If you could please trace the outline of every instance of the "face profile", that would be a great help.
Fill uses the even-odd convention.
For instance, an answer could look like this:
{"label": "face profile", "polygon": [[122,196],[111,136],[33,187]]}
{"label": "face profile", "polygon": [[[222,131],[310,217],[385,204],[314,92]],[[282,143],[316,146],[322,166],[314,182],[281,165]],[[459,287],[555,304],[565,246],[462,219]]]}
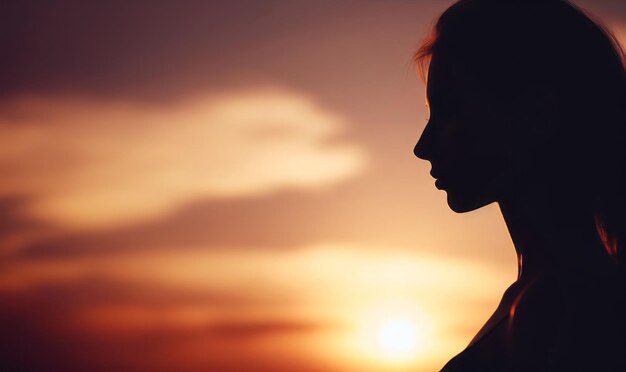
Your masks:
{"label": "face profile", "polygon": [[471,80],[455,71],[454,66],[444,59],[435,58],[430,62],[427,88],[427,99],[430,116],[428,123],[414,151],[415,155],[432,163],[431,175],[436,179],[437,188],[447,191],[449,208],[457,212],[464,212],[474,210],[497,200],[497,195],[508,182],[510,168],[509,153],[511,148],[508,118],[504,115],[499,116],[490,106],[490,97],[476,89]]}
{"label": "face profile", "polygon": [[478,77],[461,73],[455,65],[444,57],[433,57],[429,64],[426,95],[430,118],[414,150],[416,156],[431,163],[431,174],[436,180],[436,187],[447,192],[449,208],[458,213],[471,211],[497,201],[510,190],[524,182],[520,177],[522,172],[529,177],[539,177],[539,173],[533,176],[533,156],[525,156],[524,152],[536,151],[553,136],[549,121],[554,119],[554,113],[557,103],[550,100],[537,91],[521,94],[504,107],[498,106],[492,92],[482,89]]}
{"label": "face profile", "polygon": [[415,56],[426,85],[426,97],[430,118],[414,149],[415,156],[429,162],[436,187],[446,192],[448,206],[457,213],[469,212],[496,202],[508,227],[518,260],[518,278],[505,292],[498,307],[465,349],[445,366],[441,371],[496,371],[573,370],[626,371],[626,258],[626,92],[625,53],[613,35],[584,11],[566,0],[459,0],[443,13]]}

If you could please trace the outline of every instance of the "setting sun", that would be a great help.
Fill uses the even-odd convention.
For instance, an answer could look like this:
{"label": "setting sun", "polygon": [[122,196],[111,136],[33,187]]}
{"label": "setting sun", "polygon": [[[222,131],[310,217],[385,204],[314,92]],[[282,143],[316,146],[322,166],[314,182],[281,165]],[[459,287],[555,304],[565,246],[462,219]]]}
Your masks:
{"label": "setting sun", "polygon": [[351,336],[358,342],[358,358],[368,363],[371,368],[366,370],[387,371],[428,370],[430,368],[436,368],[432,363],[439,353],[438,348],[446,348],[450,346],[431,342],[440,331],[435,316],[416,304],[396,302],[389,300],[386,307],[373,307],[360,317],[358,325],[359,331]]}
{"label": "setting sun", "polygon": [[380,346],[390,359],[399,361],[409,359],[414,356],[420,340],[420,336],[416,325],[409,321],[404,319],[392,319],[383,324],[379,336]]}

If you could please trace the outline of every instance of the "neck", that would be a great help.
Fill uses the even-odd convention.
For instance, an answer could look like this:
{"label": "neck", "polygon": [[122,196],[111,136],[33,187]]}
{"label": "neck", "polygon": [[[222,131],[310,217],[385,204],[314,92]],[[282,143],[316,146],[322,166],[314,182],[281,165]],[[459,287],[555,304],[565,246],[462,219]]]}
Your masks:
{"label": "neck", "polygon": [[611,261],[598,236],[593,215],[580,206],[572,197],[572,203],[564,198],[547,197],[544,193],[520,192],[503,198],[498,202],[517,253],[518,261],[518,282],[528,282],[547,274],[555,274],[560,277],[570,274],[593,273],[601,273]]}

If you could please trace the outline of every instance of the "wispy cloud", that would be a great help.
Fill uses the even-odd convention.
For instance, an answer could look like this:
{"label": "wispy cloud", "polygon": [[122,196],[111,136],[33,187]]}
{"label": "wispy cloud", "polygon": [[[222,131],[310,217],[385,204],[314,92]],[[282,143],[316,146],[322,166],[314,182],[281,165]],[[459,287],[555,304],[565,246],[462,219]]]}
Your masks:
{"label": "wispy cloud", "polygon": [[0,165],[3,170],[3,182],[0,188],[0,195],[23,195],[30,199],[27,209],[31,215],[72,226],[99,226],[120,224],[162,215],[191,200],[257,195],[288,188],[320,188],[350,178],[361,171],[365,165],[364,153],[356,144],[336,141],[347,123],[344,118],[320,106],[308,96],[280,89],[257,89],[195,99],[159,107],[144,105],[45,97],[25,98],[4,104],[0,118],[0,134],[6,145],[0,151]]}

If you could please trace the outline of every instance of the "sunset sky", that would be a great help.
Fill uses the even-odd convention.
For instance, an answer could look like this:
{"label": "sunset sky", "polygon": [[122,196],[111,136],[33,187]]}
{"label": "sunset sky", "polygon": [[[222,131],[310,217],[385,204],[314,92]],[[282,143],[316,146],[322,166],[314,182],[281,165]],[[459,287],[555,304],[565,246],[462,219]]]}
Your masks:
{"label": "sunset sky", "polygon": [[[514,250],[496,205],[460,216],[447,209],[445,193],[435,189],[428,164],[411,154],[427,118],[423,85],[410,58],[434,20],[452,1],[425,0],[101,1],[62,0],[58,1],[7,1],[0,4],[0,171],[0,358],[4,366],[26,370],[145,371],[434,371],[463,349],[489,316],[517,274]],[[626,42],[626,3],[622,0],[575,1],[598,16]]]}

